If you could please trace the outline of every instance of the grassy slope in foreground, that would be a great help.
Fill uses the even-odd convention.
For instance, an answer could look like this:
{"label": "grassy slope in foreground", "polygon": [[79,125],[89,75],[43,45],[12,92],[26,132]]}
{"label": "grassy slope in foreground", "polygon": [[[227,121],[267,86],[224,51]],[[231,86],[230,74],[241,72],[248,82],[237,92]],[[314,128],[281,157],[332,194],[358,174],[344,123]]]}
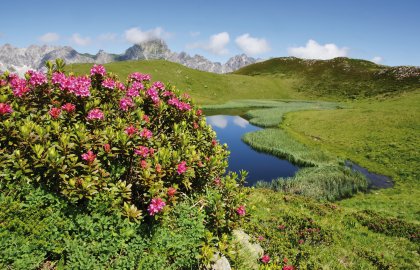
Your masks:
{"label": "grassy slope in foreground", "polygon": [[[109,63],[104,65],[108,71],[118,75],[121,79],[125,79],[131,72],[138,72],[151,74],[153,80],[159,80],[165,83],[171,83],[192,96],[197,103],[202,104],[210,104],[223,103],[228,100],[241,99],[277,99],[281,98],[288,99],[297,99],[305,97],[294,90],[293,86],[296,82],[296,79],[272,78],[263,78],[232,74],[217,74],[195,70],[178,64],[162,60],[144,60],[142,61],[129,61]],[[79,74],[86,74],[92,66],[92,64],[73,64],[67,66],[67,70]]]}
{"label": "grassy slope in foreground", "polygon": [[404,218],[419,223],[420,219],[420,188],[418,167],[420,163],[420,142],[419,138],[420,130],[420,113],[419,109],[420,99],[420,91],[411,93],[383,101],[367,100],[350,104],[355,108],[331,111],[308,111],[288,114],[283,124],[283,128],[296,139],[309,146],[328,151],[356,162],[372,171],[391,176],[396,182],[396,187],[392,189],[379,190],[369,194],[361,194],[353,198],[340,202],[341,205],[358,209],[369,209],[382,212],[392,216]]}
{"label": "grassy slope in foreground", "polygon": [[412,67],[387,67],[363,60],[344,58],[336,58],[329,60],[305,60],[292,57],[284,57],[282,58],[276,58],[247,66],[235,72],[235,74],[250,75],[256,77],[283,78],[284,79],[299,78],[295,87],[296,90],[307,95],[325,98],[327,97],[350,98],[369,97],[379,95],[393,95],[407,91],[412,91],[420,86],[420,68]]}

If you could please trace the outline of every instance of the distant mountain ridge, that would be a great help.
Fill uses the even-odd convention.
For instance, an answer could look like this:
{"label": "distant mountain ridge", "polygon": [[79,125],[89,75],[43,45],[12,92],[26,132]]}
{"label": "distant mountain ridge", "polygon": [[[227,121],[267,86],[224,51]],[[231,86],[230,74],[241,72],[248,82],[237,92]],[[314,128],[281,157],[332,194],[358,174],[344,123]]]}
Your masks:
{"label": "distant mountain ridge", "polygon": [[163,40],[156,39],[131,46],[123,54],[110,54],[102,50],[95,55],[79,53],[71,47],[67,46],[50,46],[44,45],[42,46],[32,45],[26,48],[16,48],[9,44],[0,46],[0,70],[8,70],[20,72],[29,69],[42,69],[46,61],[58,58],[64,59],[66,63],[94,63],[103,64],[117,61],[138,60],[153,60],[162,59],[181,64],[188,67],[199,70],[216,73],[226,73],[231,72],[250,64],[256,63],[258,60],[243,54],[232,57],[224,64],[217,62],[213,62],[200,55],[191,56],[185,52],[177,53],[171,51]]}

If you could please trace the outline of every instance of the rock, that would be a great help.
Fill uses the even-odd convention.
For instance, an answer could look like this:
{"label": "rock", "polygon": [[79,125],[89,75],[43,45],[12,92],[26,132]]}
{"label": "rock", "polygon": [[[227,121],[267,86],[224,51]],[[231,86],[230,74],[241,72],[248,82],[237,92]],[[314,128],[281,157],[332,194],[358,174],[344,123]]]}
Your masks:
{"label": "rock", "polygon": [[214,264],[211,267],[211,269],[216,270],[231,270],[231,267],[229,262],[226,257],[222,255],[220,258],[220,256],[215,254],[215,260]]}
{"label": "rock", "polygon": [[239,253],[240,261],[242,262],[241,269],[258,269],[259,265],[258,263],[260,259],[264,252],[261,246],[257,243],[254,244],[250,242],[250,236],[241,230],[234,230],[233,233],[234,241],[236,241],[239,246]]}
{"label": "rock", "polygon": [[213,62],[200,55],[191,56],[184,52],[178,53],[171,51],[163,40],[157,39],[133,45],[122,54],[118,55],[106,53],[101,49],[96,55],[84,54],[80,53],[68,46],[40,46],[32,45],[27,48],[16,48],[9,44],[0,46],[0,69],[5,70],[9,69],[20,70],[34,69],[41,70],[44,66],[46,61],[61,58],[67,63],[94,63],[103,64],[116,61],[162,59],[178,63],[191,68],[214,73],[225,73],[234,71],[242,67],[256,62],[257,60],[244,54],[235,56],[231,58],[224,64],[217,62]]}

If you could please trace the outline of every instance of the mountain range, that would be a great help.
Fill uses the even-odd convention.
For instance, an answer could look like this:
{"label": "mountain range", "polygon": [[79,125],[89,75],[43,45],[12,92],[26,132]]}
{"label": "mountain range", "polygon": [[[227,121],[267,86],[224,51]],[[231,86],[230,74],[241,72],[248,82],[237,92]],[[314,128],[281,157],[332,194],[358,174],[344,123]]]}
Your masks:
{"label": "mountain range", "polygon": [[26,48],[17,48],[9,44],[0,46],[0,70],[8,70],[20,73],[24,73],[28,69],[34,69],[38,70],[43,69],[46,61],[58,58],[64,59],[67,64],[74,63],[93,63],[102,64],[119,61],[136,60],[149,60],[162,59],[181,64],[188,67],[199,70],[216,73],[227,73],[232,72],[250,64],[258,62],[259,60],[248,56],[244,54],[234,56],[225,63],[213,62],[200,55],[191,56],[185,52],[177,53],[171,51],[163,40],[156,39],[137,44],[130,47],[122,54],[111,54],[101,50],[96,55],[79,53],[71,47],[67,46],[49,46],[45,45],[41,46],[36,45],[32,45]]}

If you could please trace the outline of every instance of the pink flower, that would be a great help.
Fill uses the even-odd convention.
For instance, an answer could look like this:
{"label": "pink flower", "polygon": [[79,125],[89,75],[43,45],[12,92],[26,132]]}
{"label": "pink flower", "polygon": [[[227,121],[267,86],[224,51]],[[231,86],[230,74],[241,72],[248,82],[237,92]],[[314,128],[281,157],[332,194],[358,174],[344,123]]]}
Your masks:
{"label": "pink flower", "polygon": [[150,206],[149,204],[148,209],[149,215],[153,216],[158,213],[162,211],[166,204],[161,198],[153,198],[151,201]]}
{"label": "pink flower", "polygon": [[144,81],[150,81],[151,77],[151,76],[147,74],[143,74],[136,72],[133,73],[129,75],[129,79],[131,79],[139,81],[139,82]]}
{"label": "pink flower", "polygon": [[49,112],[50,116],[55,119],[57,119],[59,117],[61,113],[61,109],[59,108],[57,108],[53,107],[55,108],[51,108]]}
{"label": "pink flower", "polygon": [[75,111],[76,107],[74,104],[71,103],[67,103],[61,107],[62,109],[63,110],[69,113],[71,113]]}
{"label": "pink flower", "polygon": [[149,148],[144,146],[139,146],[138,148],[134,150],[135,154],[136,154],[145,158],[149,156]]}
{"label": "pink flower", "polygon": [[104,114],[103,113],[100,109],[96,108],[97,109],[93,109],[89,111],[87,118],[89,120],[102,120],[104,118]]}
{"label": "pink flower", "polygon": [[155,167],[156,172],[159,173],[162,171],[162,166],[160,164],[156,164]]}
{"label": "pink flower", "polygon": [[261,257],[261,261],[265,264],[269,263],[270,261],[271,260],[269,255],[266,254]]}
{"label": "pink flower", "polygon": [[27,73],[29,76],[30,77],[29,82],[30,85],[36,87],[34,86],[39,86],[47,83],[47,79],[45,75],[41,72],[33,71],[34,70],[31,70],[27,71]]}
{"label": "pink flower", "polygon": [[150,121],[150,119],[148,115],[143,115],[142,120],[143,118],[143,122],[144,121],[147,123],[151,122]]}
{"label": "pink flower", "polygon": [[170,91],[164,91],[163,94],[164,97],[172,97],[176,95],[172,92]]}
{"label": "pink flower", "polygon": [[169,197],[173,197],[176,193],[177,192],[176,188],[172,187],[169,187],[167,191],[167,193]]}
{"label": "pink flower", "polygon": [[265,240],[265,238],[264,237],[260,235],[261,236],[258,236],[257,240],[260,241],[260,242]]}
{"label": "pink flower", "polygon": [[152,86],[160,90],[164,90],[165,88],[164,84],[162,82],[158,81],[157,81],[155,82],[154,82]]}
{"label": "pink flower", "polygon": [[150,139],[153,135],[151,131],[146,128],[145,128],[140,132],[140,136],[144,138]]}
{"label": "pink flower", "polygon": [[201,116],[202,114],[202,110],[200,109],[199,108],[196,112],[197,117],[198,116]]}
{"label": "pink flower", "polygon": [[110,144],[105,144],[104,143],[103,148],[106,153],[109,153],[111,150]]}
{"label": "pink flower", "polygon": [[214,179],[214,184],[217,186],[221,184],[221,179],[218,177]]}
{"label": "pink flower", "polygon": [[155,87],[152,86],[152,87],[148,89],[146,93],[152,100],[155,104],[159,102],[160,99],[159,98],[158,93]]}
{"label": "pink flower", "polygon": [[101,85],[105,88],[111,89],[111,90],[115,88],[116,84],[114,80],[110,78],[106,78],[102,83]]}
{"label": "pink flower", "polygon": [[178,164],[177,169],[178,174],[182,174],[186,172],[187,170],[186,162],[184,161],[182,161],[182,162]]}
{"label": "pink flower", "polygon": [[51,80],[53,84],[60,84],[60,85],[64,83],[67,79],[65,75],[65,74],[57,72],[55,72],[52,74],[52,78]]}
{"label": "pink flower", "polygon": [[77,77],[73,76],[67,77],[64,74],[55,72],[57,73],[53,73],[52,78],[52,83],[54,84],[58,84],[59,88],[63,91],[67,91],[76,95],[77,96],[85,97],[90,96],[90,91],[89,89],[91,85],[91,80],[89,77],[85,76]]}
{"label": "pink flower", "polygon": [[282,270],[294,270],[295,269],[294,266],[290,265],[287,265],[283,267]]}
{"label": "pink flower", "polygon": [[133,101],[130,97],[126,97],[121,99],[119,105],[120,105],[120,109],[124,111],[128,111],[129,108],[134,107],[134,105]]}
{"label": "pink flower", "polygon": [[105,67],[101,65],[96,65],[97,64],[93,65],[93,66],[90,71],[91,76],[97,75],[104,76],[106,72]]}
{"label": "pink flower", "polygon": [[133,135],[138,132],[138,129],[136,128],[132,125],[131,125],[125,129],[125,133],[131,137]]}
{"label": "pink flower", "polygon": [[2,115],[9,114],[13,112],[12,107],[8,104],[4,103],[0,103],[0,115]]}
{"label": "pink flower", "polygon": [[146,160],[141,160],[140,165],[140,166],[144,169],[148,167],[148,164]]}
{"label": "pink flower", "polygon": [[125,90],[126,88],[124,84],[120,82],[118,82],[117,81],[116,86],[119,90]]}
{"label": "pink flower", "polygon": [[18,97],[22,97],[25,94],[30,91],[30,90],[26,83],[26,80],[24,79],[19,78],[16,74],[12,74],[9,78],[10,78],[10,85],[12,89],[14,96]]}
{"label": "pink flower", "polygon": [[191,105],[187,103],[183,102],[178,99],[174,97],[172,97],[172,98],[168,100],[168,104],[173,106],[177,108],[179,110],[183,111],[187,111],[191,109]]}
{"label": "pink flower", "polygon": [[301,238],[298,242],[300,245],[304,244],[304,240],[302,239]]}
{"label": "pink flower", "polygon": [[240,216],[245,216],[246,212],[245,207],[246,206],[243,205],[239,206],[236,210],[237,214]]}
{"label": "pink flower", "polygon": [[81,155],[83,160],[87,161],[88,164],[90,164],[96,159],[96,155],[90,150],[88,152]]}

